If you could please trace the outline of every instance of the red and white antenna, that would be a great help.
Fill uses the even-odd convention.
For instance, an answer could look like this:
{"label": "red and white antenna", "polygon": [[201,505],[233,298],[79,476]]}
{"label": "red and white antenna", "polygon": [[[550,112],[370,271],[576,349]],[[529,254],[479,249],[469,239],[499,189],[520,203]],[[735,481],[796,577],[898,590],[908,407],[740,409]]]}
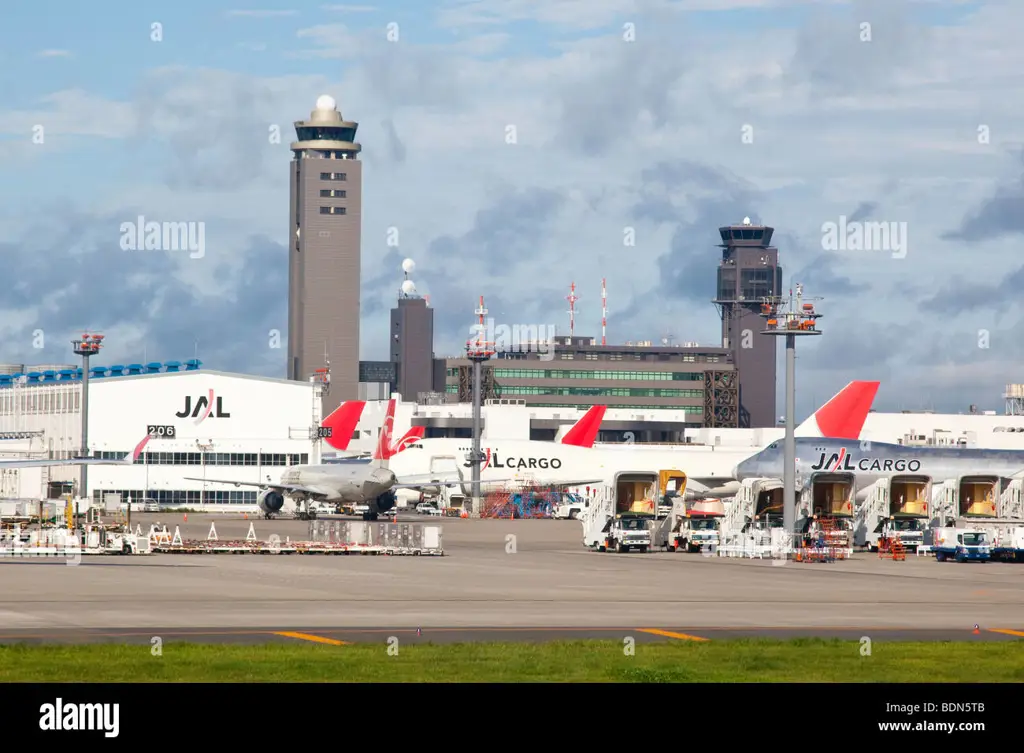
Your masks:
{"label": "red and white antenna", "polygon": [[602,278],[602,339],[601,343],[603,347],[606,345],[606,325],[607,309],[606,286],[605,278]]}
{"label": "red and white antenna", "polygon": [[570,337],[574,336],[575,308],[575,303],[578,299],[575,293],[575,283],[572,281],[570,295],[566,297],[570,304],[570,308],[569,312],[570,316]]}

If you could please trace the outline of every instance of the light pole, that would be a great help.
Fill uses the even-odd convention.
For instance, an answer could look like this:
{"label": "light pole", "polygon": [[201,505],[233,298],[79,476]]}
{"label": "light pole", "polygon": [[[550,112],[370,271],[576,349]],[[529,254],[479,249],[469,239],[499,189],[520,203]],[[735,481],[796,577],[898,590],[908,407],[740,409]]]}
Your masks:
{"label": "light pole", "polygon": [[201,450],[202,455],[201,456],[203,480],[203,485],[201,490],[200,507],[204,509],[205,503],[206,477],[206,453],[214,447],[212,439],[208,440],[208,443],[202,444],[197,438],[196,443],[197,447]]}
{"label": "light pole", "polygon": [[[81,356],[83,360],[83,367],[81,401],[81,457],[88,457],[88,424],[89,370],[90,356],[98,353],[102,346],[104,336],[100,334],[83,333],[81,339],[71,340],[75,354]],[[80,469],[80,476],[79,493],[76,498],[76,530],[80,517],[80,511],[79,500],[88,494],[88,484],[87,465],[82,465]]]}
{"label": "light pole", "polygon": [[494,354],[493,343],[484,340],[485,325],[484,318],[487,312],[484,306],[484,297],[480,295],[480,304],[475,312],[479,318],[479,327],[476,338],[466,343],[467,358],[472,362],[472,426],[471,491],[472,497],[471,508],[467,512],[470,517],[479,517],[482,511],[482,503],[480,495],[481,465],[483,460],[481,448],[482,420],[481,414],[483,389],[482,384],[482,364]]}
{"label": "light pole", "polygon": [[796,512],[795,446],[795,341],[797,336],[817,336],[822,333],[816,329],[816,320],[822,316],[815,312],[813,304],[804,301],[802,284],[797,283],[795,297],[792,290],[788,302],[777,296],[765,298],[762,305],[761,314],[767,321],[766,328],[761,334],[772,336],[784,336],[786,343],[786,415],[784,453],[783,524],[788,536],[795,534]]}

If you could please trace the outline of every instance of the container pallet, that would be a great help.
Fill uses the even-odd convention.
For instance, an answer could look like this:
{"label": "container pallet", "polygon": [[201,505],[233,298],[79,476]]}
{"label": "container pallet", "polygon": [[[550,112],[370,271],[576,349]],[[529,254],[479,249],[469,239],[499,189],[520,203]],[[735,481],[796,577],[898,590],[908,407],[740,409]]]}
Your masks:
{"label": "container pallet", "polygon": [[153,553],[170,554],[213,554],[304,555],[353,555],[422,556],[439,556],[444,554],[441,549],[431,550],[369,546],[332,544],[321,542],[291,542],[287,544],[248,541],[236,543],[228,542],[185,541],[177,545],[160,544],[153,547]]}

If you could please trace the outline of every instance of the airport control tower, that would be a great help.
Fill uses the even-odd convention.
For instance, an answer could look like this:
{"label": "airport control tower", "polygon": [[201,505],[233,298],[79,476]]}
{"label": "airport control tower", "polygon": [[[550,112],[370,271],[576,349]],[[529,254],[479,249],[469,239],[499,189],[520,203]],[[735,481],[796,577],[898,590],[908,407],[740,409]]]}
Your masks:
{"label": "airport control tower", "polygon": [[332,96],[320,96],[308,120],[294,123],[298,140],[289,145],[293,153],[290,182],[288,379],[306,381],[329,360],[331,371],[331,392],[324,398],[323,411],[325,416],[345,401],[358,399],[360,325],[361,176],[360,145],[355,142],[358,123],[344,120]]}
{"label": "airport control tower", "polygon": [[782,284],[782,269],[778,264],[778,250],[770,245],[775,228],[751,224],[750,218],[744,218],[742,224],[720,227],[722,256],[717,275],[717,293],[714,301],[722,318],[722,346],[732,352],[734,364],[739,373],[739,426],[743,428],[776,427],[776,338],[758,336],[765,326],[760,314],[763,297],[780,295]]}

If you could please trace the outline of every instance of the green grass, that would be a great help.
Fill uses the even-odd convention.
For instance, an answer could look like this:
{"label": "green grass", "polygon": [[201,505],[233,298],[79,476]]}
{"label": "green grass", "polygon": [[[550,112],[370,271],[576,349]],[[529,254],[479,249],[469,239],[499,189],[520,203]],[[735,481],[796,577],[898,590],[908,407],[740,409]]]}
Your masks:
{"label": "green grass", "polygon": [[635,644],[635,656],[625,656],[623,643],[612,641],[577,641],[540,644],[479,643],[475,644],[398,646],[398,655],[389,655],[386,643],[327,646],[300,643],[258,645],[165,643],[160,656],[152,656],[150,646],[107,644],[64,646],[15,644],[0,646],[0,682],[594,682],[1024,682],[1024,646],[1021,641],[982,643],[941,643],[875,642],[870,656],[862,656],[858,641],[800,639],[791,641],[749,640],[697,643],[677,641]]}

